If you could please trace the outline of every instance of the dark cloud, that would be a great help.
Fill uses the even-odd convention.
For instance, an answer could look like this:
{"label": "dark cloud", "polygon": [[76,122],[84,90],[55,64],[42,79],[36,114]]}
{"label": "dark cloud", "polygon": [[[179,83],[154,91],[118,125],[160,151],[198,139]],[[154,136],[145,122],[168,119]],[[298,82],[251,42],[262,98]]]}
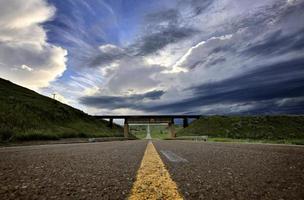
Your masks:
{"label": "dark cloud", "polygon": [[190,28],[173,26],[169,26],[164,29],[152,34],[146,35],[141,39],[137,45],[138,47],[138,51],[140,55],[144,55],[148,54],[153,53],[163,48],[167,45],[171,43],[175,43],[192,35],[198,32],[194,29]]}
{"label": "dark cloud", "polygon": [[172,25],[173,24],[177,24],[179,20],[180,16],[181,18],[179,11],[175,9],[169,9],[167,10],[163,10],[161,11],[148,14],[145,17],[145,21],[149,23],[148,26],[148,27],[153,26],[155,27],[164,22],[167,22]]}
{"label": "dark cloud", "polygon": [[199,32],[196,29],[186,26],[184,22],[185,19],[181,16],[179,9],[169,9],[167,10],[161,10],[157,12],[151,13],[146,15],[144,24],[145,24],[144,32],[141,37],[134,46],[137,51],[139,55],[144,55],[148,54],[153,53],[163,48],[169,44],[178,42],[191,36]]}
{"label": "dark cloud", "polygon": [[303,36],[304,29],[292,34],[284,35],[281,30],[280,30],[273,32],[261,41],[257,43],[249,45],[249,46],[244,52],[245,54],[252,55],[261,55],[265,56],[274,55],[279,55],[287,52],[294,51],[303,50],[304,48],[304,34]]}
{"label": "dark cloud", "polygon": [[153,100],[160,99],[160,98],[165,92],[160,90],[156,90],[154,91],[148,92],[144,94],[140,95],[136,95],[140,98],[143,99],[148,99]]}
{"label": "dark cloud", "polygon": [[304,46],[304,38],[303,34],[304,28],[304,24],[298,23],[297,19],[302,20],[304,16],[303,13],[304,6],[304,2],[294,5],[289,5],[288,7],[286,1],[279,1],[275,3],[264,7],[259,9],[259,11],[238,20],[234,20],[230,28],[230,29],[234,30],[245,29],[250,33],[240,43],[246,44],[248,42],[242,55],[253,56],[276,56],[293,51],[303,50]]}
{"label": "dark cloud", "polygon": [[[295,98],[304,96],[304,59],[299,59],[286,62],[260,67],[256,70],[250,72],[236,77],[213,83],[205,84],[190,88],[196,96],[195,97],[171,104],[157,106],[152,109],[157,110],[170,110],[173,112],[180,112],[186,110],[191,110],[198,107],[216,104],[228,104],[265,101],[270,100],[276,101],[285,98]],[[302,111],[304,111],[304,105],[302,105]],[[271,107],[270,108],[266,111],[270,111]]]}
{"label": "dark cloud", "polygon": [[209,66],[218,65],[216,64],[222,63],[226,61],[226,58],[222,57],[212,60],[210,63],[208,63]]}
{"label": "dark cloud", "polygon": [[258,115],[263,114],[291,114],[302,115],[304,111],[304,97],[302,98],[292,98],[287,102],[283,105],[278,104],[278,102],[276,101],[271,100],[267,101],[264,101],[256,103],[254,109],[249,111],[243,111],[238,114],[242,114]]}
{"label": "dark cloud", "polygon": [[[215,0],[190,0],[190,3],[193,8],[194,12],[194,15],[198,15],[202,13],[208,8],[211,6],[214,1]],[[186,0],[185,2],[187,2]]]}
{"label": "dark cloud", "polygon": [[[180,1],[179,6],[174,9],[163,10],[149,14],[145,18],[146,28],[146,32],[137,45],[138,49],[140,55],[144,55],[148,54],[153,53],[171,43],[175,43],[181,40],[200,32],[198,30],[192,27],[187,27],[185,24],[185,20],[191,20],[191,17],[188,19],[181,15],[180,10],[183,10],[185,6],[191,6],[193,10],[192,17],[196,16],[200,14],[210,6],[215,1],[211,0],[189,0],[185,1]],[[157,30],[157,32],[154,31]]]}
{"label": "dark cloud", "polygon": [[[221,81],[197,86],[189,88],[195,95],[194,97],[173,103],[159,104],[152,105],[151,103],[146,104],[141,100],[146,98],[152,100],[158,99],[165,93],[162,91],[155,91],[143,94],[124,97],[85,97],[81,99],[81,102],[86,105],[103,108],[107,107],[111,109],[126,108],[150,112],[171,113],[178,113],[193,112],[202,106],[206,107],[218,104],[227,105],[229,110],[229,105],[237,104],[239,107],[246,106],[252,106],[252,108],[246,111],[241,110],[237,111],[230,110],[226,113],[233,114],[273,114],[277,113],[294,114],[300,114],[304,112],[304,58],[296,60],[274,64],[267,66],[263,66],[258,69],[245,74]],[[208,110],[208,113],[217,114],[223,114],[223,109],[216,107]]]}
{"label": "dark cloud", "polygon": [[112,52],[100,52],[96,53],[96,55],[91,57],[91,60],[89,60],[88,66],[93,67],[97,67],[97,66],[109,64],[115,61],[120,59],[125,56],[126,56],[126,54],[120,51]]}
{"label": "dark cloud", "polygon": [[215,54],[221,52],[229,52],[233,51],[232,47],[227,45],[221,45],[223,46],[219,46],[211,50],[209,54],[207,55],[209,56],[213,54]]}
{"label": "dark cloud", "polygon": [[189,69],[193,69],[197,67],[198,67],[206,62],[206,60],[201,60],[203,61],[198,61],[188,66]]}
{"label": "dark cloud", "polygon": [[156,90],[154,91],[149,92],[142,94],[138,94],[126,96],[89,96],[80,98],[81,103],[89,106],[102,108],[113,109],[125,108],[138,109],[138,107],[142,104],[144,100],[156,100],[161,98],[161,97],[165,92],[160,90]]}

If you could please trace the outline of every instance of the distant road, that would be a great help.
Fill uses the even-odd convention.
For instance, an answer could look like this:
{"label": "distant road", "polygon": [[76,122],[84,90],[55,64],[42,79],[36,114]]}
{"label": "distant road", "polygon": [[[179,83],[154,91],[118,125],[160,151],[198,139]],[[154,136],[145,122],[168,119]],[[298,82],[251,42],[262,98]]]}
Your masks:
{"label": "distant road", "polygon": [[[139,141],[125,141],[79,144],[71,144],[49,145],[0,148],[0,199],[124,199],[128,197],[133,185],[147,145],[147,140]],[[304,199],[304,147],[299,147],[272,145],[212,143],[185,141],[162,141],[158,140],[153,143],[159,155],[181,194],[186,199]],[[141,171],[141,179],[144,179],[144,171]]]}
{"label": "distant road", "polygon": [[145,139],[152,139],[150,131],[150,125],[147,125],[147,134]]}

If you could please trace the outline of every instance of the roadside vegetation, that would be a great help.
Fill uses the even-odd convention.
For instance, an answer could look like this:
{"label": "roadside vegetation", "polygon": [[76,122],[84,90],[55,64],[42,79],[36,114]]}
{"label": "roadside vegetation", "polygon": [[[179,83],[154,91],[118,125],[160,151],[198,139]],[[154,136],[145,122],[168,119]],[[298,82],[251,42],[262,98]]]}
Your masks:
{"label": "roadside vegetation", "polygon": [[216,138],[212,137],[214,138],[208,138],[208,141],[211,142],[224,142],[241,143],[260,143],[277,144],[289,144],[300,145],[304,145],[304,139],[276,139],[272,140],[266,139],[241,139],[223,138]]}
{"label": "roadside vegetation", "polygon": [[233,142],[250,142],[294,144],[304,144],[304,116],[210,116],[208,117],[202,117],[190,124],[190,126],[177,132],[177,136],[196,136],[205,135],[209,137],[208,141]]}
{"label": "roadside vegetation", "polygon": [[146,137],[146,125],[130,125],[129,128],[130,134],[137,138],[138,139],[145,139]]}
{"label": "roadside vegetation", "polygon": [[98,119],[72,107],[23,87],[17,85],[3,79],[0,79],[0,141],[5,141],[44,140],[51,140],[63,138],[84,137],[104,137],[123,136],[123,131],[121,127],[116,126],[112,129],[108,128],[108,122]]}

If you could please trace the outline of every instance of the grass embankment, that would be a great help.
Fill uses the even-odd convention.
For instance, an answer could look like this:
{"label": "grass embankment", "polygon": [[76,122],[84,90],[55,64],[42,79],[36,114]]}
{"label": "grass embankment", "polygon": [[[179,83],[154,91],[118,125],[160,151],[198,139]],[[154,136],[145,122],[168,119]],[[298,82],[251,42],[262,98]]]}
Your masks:
{"label": "grass embankment", "polygon": [[212,116],[208,117],[202,117],[190,124],[190,126],[177,132],[177,136],[193,136],[206,135],[209,137],[208,141],[233,142],[248,142],[271,143],[294,144],[304,144],[304,116]]}
{"label": "grass embankment", "polygon": [[259,143],[276,144],[289,144],[300,145],[304,145],[304,139],[276,139],[272,140],[266,139],[262,140],[254,139],[237,139],[227,138],[223,138],[211,137],[213,138],[208,138],[208,141],[211,142],[222,142],[239,143]]}
{"label": "grass embankment", "polygon": [[109,128],[106,121],[97,119],[81,111],[30,90],[12,83],[6,80],[0,79],[0,141],[38,140],[53,139],[80,137],[104,137],[123,136],[123,132],[121,128],[117,126],[113,129]]}
{"label": "grass embankment", "polygon": [[138,139],[144,139],[146,136],[146,126],[142,125],[130,125],[129,129],[130,133],[131,134]]}

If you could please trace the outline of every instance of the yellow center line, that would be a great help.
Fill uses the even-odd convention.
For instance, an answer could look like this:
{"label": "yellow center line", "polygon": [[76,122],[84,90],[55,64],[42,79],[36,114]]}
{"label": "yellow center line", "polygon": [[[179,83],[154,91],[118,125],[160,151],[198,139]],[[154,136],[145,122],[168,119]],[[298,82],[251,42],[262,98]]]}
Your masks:
{"label": "yellow center line", "polygon": [[176,183],[172,180],[169,173],[166,169],[152,142],[149,142],[146,149],[141,165],[137,173],[136,181],[134,183],[128,200],[154,199],[172,199],[176,200],[183,199],[181,195],[178,191]]}

